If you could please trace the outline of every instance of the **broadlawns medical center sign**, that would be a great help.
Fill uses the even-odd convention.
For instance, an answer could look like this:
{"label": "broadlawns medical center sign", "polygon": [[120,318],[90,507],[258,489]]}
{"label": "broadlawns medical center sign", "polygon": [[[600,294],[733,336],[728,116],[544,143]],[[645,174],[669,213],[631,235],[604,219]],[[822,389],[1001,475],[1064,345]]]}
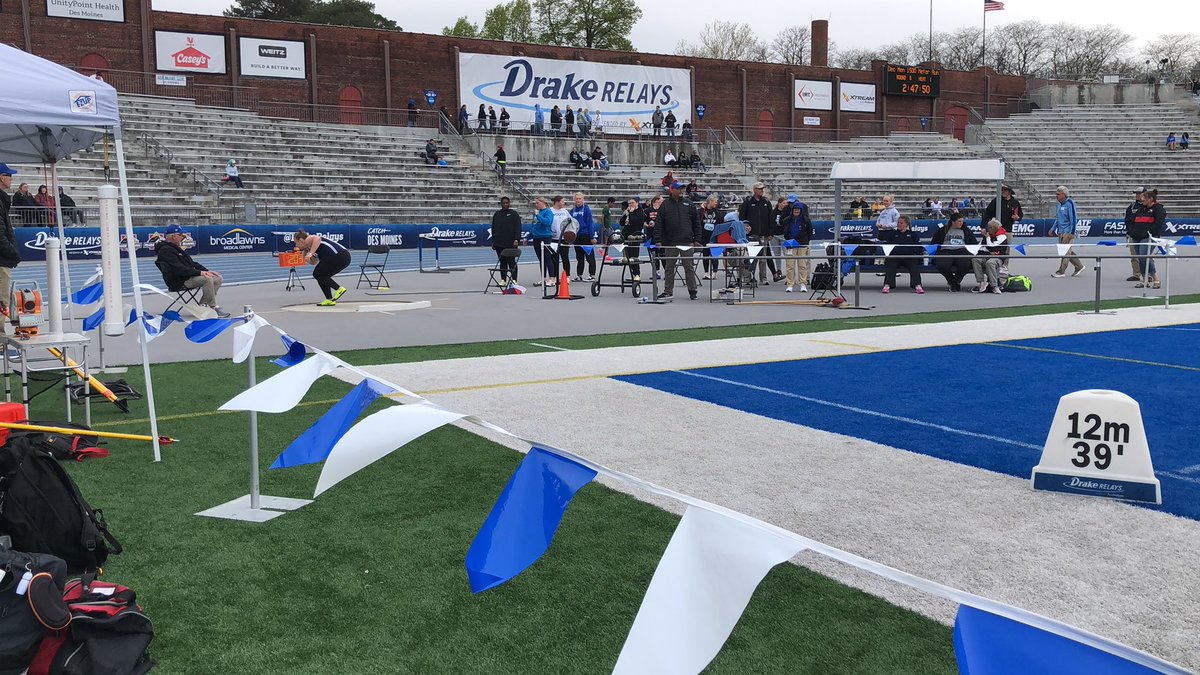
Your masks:
{"label": "broadlawns medical center sign", "polygon": [[493,106],[498,116],[501,107],[507,108],[515,127],[520,128],[534,121],[534,106],[539,103],[545,114],[545,130],[549,131],[550,111],[556,104],[564,113],[567,106],[601,112],[605,133],[633,133],[630,123],[631,117],[640,125],[648,125],[657,105],[665,113],[673,111],[677,119],[676,127],[691,119],[693,107],[690,74],[687,69],[679,69],[507,56],[459,53],[460,102],[466,105],[473,121],[480,104]]}

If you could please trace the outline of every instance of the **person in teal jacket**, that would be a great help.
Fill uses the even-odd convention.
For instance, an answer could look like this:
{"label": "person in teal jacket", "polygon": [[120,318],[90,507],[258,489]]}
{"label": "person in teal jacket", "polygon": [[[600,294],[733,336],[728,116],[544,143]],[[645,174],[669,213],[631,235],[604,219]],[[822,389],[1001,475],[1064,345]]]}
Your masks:
{"label": "person in teal jacket", "polygon": [[[554,285],[553,273],[550,268],[550,255],[543,259],[543,250],[553,237],[553,214],[544,199],[540,197],[534,200],[535,212],[530,228],[529,239],[533,246],[547,285]],[[535,282],[534,286],[540,286],[542,282]]]}

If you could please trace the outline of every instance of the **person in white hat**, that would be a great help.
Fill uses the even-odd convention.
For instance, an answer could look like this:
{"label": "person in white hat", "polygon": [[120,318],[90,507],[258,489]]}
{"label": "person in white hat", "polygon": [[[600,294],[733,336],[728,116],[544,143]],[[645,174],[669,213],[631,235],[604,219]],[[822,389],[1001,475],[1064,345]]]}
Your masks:
{"label": "person in white hat", "polygon": [[242,179],[240,178],[236,160],[229,159],[225,168],[226,174],[225,182],[232,182],[239,188],[245,188]]}

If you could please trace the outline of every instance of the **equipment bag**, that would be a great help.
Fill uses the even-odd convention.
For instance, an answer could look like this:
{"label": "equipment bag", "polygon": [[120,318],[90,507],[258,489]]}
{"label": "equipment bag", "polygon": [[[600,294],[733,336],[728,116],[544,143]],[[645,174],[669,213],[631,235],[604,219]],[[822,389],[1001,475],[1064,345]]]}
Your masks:
{"label": "equipment bag", "polygon": [[53,580],[60,595],[67,575],[66,564],[61,560],[51,555],[26,553],[9,549],[6,540],[0,544],[0,675],[16,675],[24,672],[31,662],[46,631],[35,615],[30,603],[29,587],[33,576],[48,575]]}
{"label": "equipment bag", "polygon": [[1004,286],[1004,291],[1009,292],[1021,292],[1030,291],[1032,286],[1031,279],[1027,276],[1020,275],[1018,276],[1010,276]]}
{"label": "equipment bag", "polygon": [[836,288],[836,281],[831,266],[827,263],[823,262],[817,264],[814,269],[811,279],[811,288],[814,290],[832,290]]}
{"label": "equipment bag", "polygon": [[124,586],[96,581],[88,575],[67,583],[62,597],[70,612],[70,622],[65,628],[53,631],[43,640],[29,669],[29,675],[141,675],[150,671],[155,664],[147,652],[154,635],[152,623],[137,603],[135,591]]}
{"label": "equipment bag", "polygon": [[[90,458],[103,458],[110,455],[107,449],[96,447],[101,444],[95,437],[63,434],[55,432],[48,432],[14,429],[9,432],[10,438],[22,437],[30,440],[36,448],[47,451],[60,461],[72,460],[81,461]],[[55,427],[68,429],[91,430],[88,426],[76,423],[52,421],[32,421],[24,423],[31,425]]]}
{"label": "equipment bag", "polygon": [[119,543],[109,532],[101,510],[93,510],[81,494],[75,483],[50,453],[38,448],[27,438],[12,438],[0,451],[0,534],[11,535],[13,549],[55,555],[65,561],[69,571],[81,571],[100,568],[110,554],[119,554],[122,549]]}

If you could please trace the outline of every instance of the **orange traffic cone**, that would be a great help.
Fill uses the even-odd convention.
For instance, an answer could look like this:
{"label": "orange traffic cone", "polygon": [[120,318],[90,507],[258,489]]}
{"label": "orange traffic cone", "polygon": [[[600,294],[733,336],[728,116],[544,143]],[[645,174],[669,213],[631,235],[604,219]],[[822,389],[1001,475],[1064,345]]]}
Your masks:
{"label": "orange traffic cone", "polygon": [[564,270],[560,275],[558,286],[557,299],[571,299],[571,295],[569,289],[569,274]]}

